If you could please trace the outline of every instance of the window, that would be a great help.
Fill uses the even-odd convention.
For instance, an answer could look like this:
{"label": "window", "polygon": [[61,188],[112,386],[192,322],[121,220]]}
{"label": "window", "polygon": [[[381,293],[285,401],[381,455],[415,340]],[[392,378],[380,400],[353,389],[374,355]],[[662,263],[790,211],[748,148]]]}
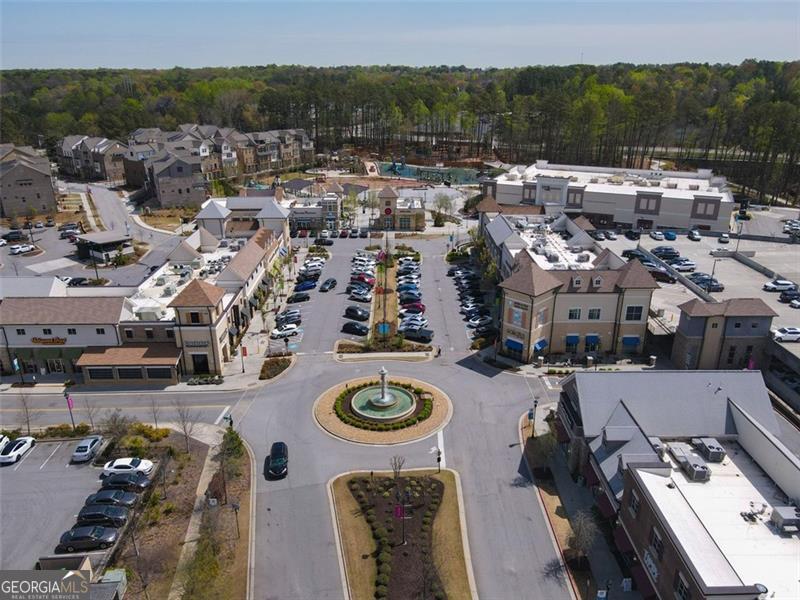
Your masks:
{"label": "window", "polygon": [[754,346],[753,345],[750,345],[746,346],[746,352],[747,354],[751,354],[753,350]]}
{"label": "window", "polygon": [[734,328],[738,329],[741,328],[741,322],[735,322],[734,324]]}
{"label": "window", "polygon": [[134,335],[133,329],[127,328],[124,330],[125,336],[128,339],[133,339]]}
{"label": "window", "polygon": [[94,380],[97,379],[106,379],[106,380],[114,378],[113,369],[109,367],[110,368],[104,368],[95,367],[91,368],[87,368],[90,378]]}
{"label": "window", "polygon": [[147,377],[150,379],[172,379],[172,369],[169,367],[147,367]]}
{"label": "window", "polygon": [[736,347],[737,346],[734,345],[730,346],[727,358],[727,364],[732,364],[734,360],[736,353]]}
{"label": "window", "polygon": [[680,571],[676,571],[676,575],[673,588],[676,600],[691,600],[691,594],[688,583]]}
{"label": "window", "polygon": [[117,369],[118,379],[143,379],[142,371],[142,367],[118,367]]}
{"label": "window", "polygon": [[579,287],[582,285],[582,281],[581,277],[577,276],[573,278],[573,286],[575,287]]}
{"label": "window", "polygon": [[663,540],[660,534],[656,528],[652,526],[650,534],[650,546],[657,556],[659,560],[663,560],[664,549]]}
{"label": "window", "polygon": [[632,516],[635,518],[638,516],[640,505],[640,500],[638,496],[635,491],[631,488],[631,494],[629,498],[628,508]]}
{"label": "window", "polygon": [[579,320],[581,316],[581,309],[579,308],[570,308],[568,314],[568,319],[571,320]]}
{"label": "window", "polygon": [[105,329],[103,328],[96,328],[96,334],[99,335],[104,335],[105,333]]}
{"label": "window", "polygon": [[68,328],[67,331],[68,335],[76,335],[76,329],[74,328]]}
{"label": "window", "polygon": [[152,328],[149,328],[145,329],[145,335],[147,339],[153,339],[154,337],[154,333]]}
{"label": "window", "polygon": [[601,309],[599,308],[590,308],[588,312],[588,320],[600,320]]}
{"label": "window", "polygon": [[718,328],[718,323],[715,322],[711,324],[711,328],[714,329]]}
{"label": "window", "polygon": [[537,325],[541,325],[545,324],[548,320],[548,313],[546,308],[540,310],[537,314]]}
{"label": "window", "polygon": [[43,335],[52,335],[52,329],[48,328],[44,328],[42,329]]}
{"label": "window", "polygon": [[166,329],[166,335],[167,339],[174,339],[174,330],[172,329]]}
{"label": "window", "polygon": [[191,324],[192,323],[200,323],[200,313],[196,312],[190,312],[189,314]]}
{"label": "window", "polygon": [[19,335],[25,335],[25,329],[19,328],[17,329],[16,330],[16,334]]}
{"label": "window", "polygon": [[625,320],[628,321],[639,321],[642,319],[643,311],[643,306],[627,306]]}
{"label": "window", "polygon": [[754,329],[756,329],[758,327],[758,323],[756,322],[752,322],[751,324],[751,328]]}
{"label": "window", "polygon": [[595,352],[599,350],[600,346],[600,342],[599,335],[595,334],[587,334],[585,337],[585,352]]}
{"label": "window", "polygon": [[577,351],[580,336],[576,334],[568,334],[565,339],[565,352],[570,353],[576,353]]}

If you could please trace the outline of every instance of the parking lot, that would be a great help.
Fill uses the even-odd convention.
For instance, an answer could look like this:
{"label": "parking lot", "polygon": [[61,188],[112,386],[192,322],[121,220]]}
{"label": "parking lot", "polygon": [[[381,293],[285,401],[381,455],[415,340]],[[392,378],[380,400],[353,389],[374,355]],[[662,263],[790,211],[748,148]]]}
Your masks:
{"label": "parking lot", "polygon": [[38,442],[18,463],[0,468],[0,538],[2,545],[0,556],[0,569],[33,569],[39,556],[52,555],[61,535],[75,524],[76,517],[87,496],[97,491],[101,484],[99,477],[101,470],[88,464],[70,464],[70,457],[78,442]]}

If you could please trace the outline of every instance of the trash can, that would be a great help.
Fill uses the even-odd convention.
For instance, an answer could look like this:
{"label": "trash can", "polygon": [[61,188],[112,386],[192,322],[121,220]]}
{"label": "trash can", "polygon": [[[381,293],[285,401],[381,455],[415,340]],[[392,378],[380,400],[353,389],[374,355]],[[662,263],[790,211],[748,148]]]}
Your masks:
{"label": "trash can", "polygon": [[586,366],[588,367],[592,367],[594,364],[594,357],[591,356],[587,356],[586,359]]}
{"label": "trash can", "polygon": [[649,358],[649,366],[653,367],[656,365],[656,361],[657,359],[656,355],[650,355]]}
{"label": "trash can", "polygon": [[538,356],[536,359],[536,364],[539,368],[543,367],[544,361],[544,357],[542,356]]}

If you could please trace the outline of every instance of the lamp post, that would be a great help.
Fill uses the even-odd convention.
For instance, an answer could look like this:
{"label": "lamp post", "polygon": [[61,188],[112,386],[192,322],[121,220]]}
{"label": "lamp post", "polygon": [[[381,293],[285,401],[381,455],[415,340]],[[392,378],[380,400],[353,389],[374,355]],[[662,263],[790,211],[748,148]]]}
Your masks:
{"label": "lamp post", "polygon": [[64,395],[67,405],[69,412],[72,425],[73,431],[75,431],[75,426],[73,414],[73,408],[74,404],[73,400],[71,396],[67,390],[65,390]]}
{"label": "lamp post", "polygon": [[714,279],[714,275],[717,262],[723,260],[718,258],[713,261],[711,276],[710,279],[707,283],[706,282],[705,289],[707,293],[709,290],[709,286],[710,286]]}
{"label": "lamp post", "polygon": [[737,242],[735,250],[737,254],[739,250],[739,246],[741,239],[741,235],[743,230],[744,224],[744,222],[738,219],[737,220]]}
{"label": "lamp post", "polygon": [[528,416],[531,423],[531,438],[535,438],[535,428],[536,410],[538,406],[538,399],[534,399],[533,408],[529,412]]}

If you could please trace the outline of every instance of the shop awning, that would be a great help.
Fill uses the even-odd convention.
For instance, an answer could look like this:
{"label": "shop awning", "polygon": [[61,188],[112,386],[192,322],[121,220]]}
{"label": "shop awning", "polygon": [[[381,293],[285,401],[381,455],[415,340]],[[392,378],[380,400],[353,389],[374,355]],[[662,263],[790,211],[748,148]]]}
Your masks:
{"label": "shop awning", "polygon": [[621,526],[619,526],[614,529],[613,533],[613,537],[616,545],[620,551],[624,553],[631,552],[633,549],[633,547],[624,528]]}
{"label": "shop awning", "polygon": [[256,298],[254,297],[253,297],[249,299],[249,304],[255,309],[257,309],[258,305],[258,302]]}
{"label": "shop awning", "polygon": [[615,510],[610,500],[604,491],[597,498],[597,504],[598,508],[603,516],[608,519],[615,515]]}
{"label": "shop awning", "polygon": [[585,340],[587,344],[598,344],[599,342],[599,335],[589,334],[590,335],[586,335]]}
{"label": "shop awning", "polygon": [[639,345],[640,340],[639,336],[623,336],[622,341],[623,346],[635,347]]}
{"label": "shop awning", "polygon": [[576,345],[579,343],[580,337],[579,335],[567,335],[566,338],[566,344],[571,345]]}
{"label": "shop awning", "polygon": [[633,578],[636,583],[636,587],[642,597],[646,600],[655,596],[655,591],[646,572],[641,564],[631,566],[631,573]]}
{"label": "shop awning", "polygon": [[522,351],[524,347],[522,343],[513,339],[507,338],[505,342],[506,347],[510,349],[518,351]]}
{"label": "shop awning", "polygon": [[231,326],[228,331],[230,335],[236,337],[238,333],[237,329],[235,327]]}
{"label": "shop awning", "polygon": [[547,347],[548,343],[546,339],[542,338],[541,337],[534,345],[534,350],[536,351],[540,351],[546,347]]}

